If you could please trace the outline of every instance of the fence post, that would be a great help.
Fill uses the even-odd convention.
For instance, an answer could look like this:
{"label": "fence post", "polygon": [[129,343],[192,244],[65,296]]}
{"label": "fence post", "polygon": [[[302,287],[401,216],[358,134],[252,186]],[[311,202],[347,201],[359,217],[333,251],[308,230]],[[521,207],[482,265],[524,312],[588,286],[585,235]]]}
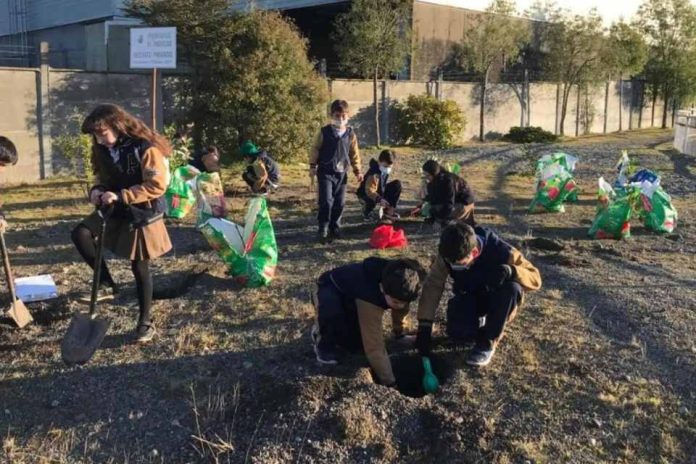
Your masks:
{"label": "fence post", "polygon": [[556,84],[556,124],[554,130],[554,134],[558,135],[561,129],[559,123],[560,125],[558,110],[558,105],[560,105],[561,95],[561,84]]}
{"label": "fence post", "polygon": [[442,94],[443,76],[443,72],[440,70],[438,74],[438,78],[436,90],[436,97],[438,100],[442,100]]}
{"label": "fence post", "polygon": [[630,101],[629,102],[629,130],[633,130],[633,122],[634,110],[635,88],[635,79],[631,79]]}
{"label": "fence post", "polygon": [[49,59],[49,46],[48,42],[41,42],[39,48],[39,72],[37,76],[37,91],[36,122],[39,145],[39,164],[40,179],[44,179],[52,175],[52,161],[51,148],[52,144],[50,122],[50,106],[49,92],[50,94],[49,77],[50,70]]}
{"label": "fence post", "polygon": [[526,119],[525,123],[525,127],[530,127],[531,123],[530,124],[531,111],[530,107],[531,107],[530,85],[529,78],[528,69],[525,67],[524,74],[524,82],[525,106],[526,112],[525,119]]}
{"label": "fence post", "polygon": [[382,139],[386,144],[390,144],[389,115],[390,111],[390,107],[389,102],[390,102],[389,93],[389,81],[386,79],[382,81],[382,100],[381,107],[382,111],[381,118],[381,125]]}
{"label": "fence post", "polygon": [[579,136],[580,118],[580,111],[581,91],[581,87],[578,83],[577,87],[576,108],[576,125],[575,136],[577,137]]}
{"label": "fence post", "polygon": [[608,80],[605,85],[605,97],[604,116],[603,133],[605,134],[607,133],[608,121],[608,115],[609,93],[610,83]]}

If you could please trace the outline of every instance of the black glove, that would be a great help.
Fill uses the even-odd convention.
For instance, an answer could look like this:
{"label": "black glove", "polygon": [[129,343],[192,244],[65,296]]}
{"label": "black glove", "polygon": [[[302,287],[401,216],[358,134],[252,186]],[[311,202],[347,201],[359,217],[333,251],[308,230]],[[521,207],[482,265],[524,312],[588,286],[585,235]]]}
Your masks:
{"label": "black glove", "polygon": [[431,321],[426,323],[419,323],[415,344],[417,350],[421,356],[429,356],[430,352],[431,343],[432,337],[432,325]]}
{"label": "black glove", "polygon": [[504,264],[498,266],[492,270],[490,272],[487,279],[486,287],[490,290],[496,289],[515,276],[515,271],[513,267],[509,265]]}

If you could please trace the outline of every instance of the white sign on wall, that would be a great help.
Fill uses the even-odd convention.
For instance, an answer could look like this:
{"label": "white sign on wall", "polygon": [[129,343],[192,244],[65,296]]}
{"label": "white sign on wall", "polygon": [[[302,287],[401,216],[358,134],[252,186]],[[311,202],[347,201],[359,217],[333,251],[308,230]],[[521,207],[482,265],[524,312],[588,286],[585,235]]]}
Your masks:
{"label": "white sign on wall", "polygon": [[130,28],[130,68],[135,69],[151,69],[155,68],[166,69],[176,68],[176,27],[160,27],[156,28]]}

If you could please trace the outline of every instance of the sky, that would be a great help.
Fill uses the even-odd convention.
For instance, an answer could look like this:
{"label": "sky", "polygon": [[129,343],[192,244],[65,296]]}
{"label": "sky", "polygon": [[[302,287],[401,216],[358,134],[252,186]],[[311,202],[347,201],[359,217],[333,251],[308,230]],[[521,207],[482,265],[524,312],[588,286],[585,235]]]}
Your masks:
{"label": "sky", "polygon": [[[643,2],[640,0],[555,0],[560,7],[571,10],[572,12],[582,14],[587,13],[591,8],[596,7],[607,25],[623,17],[625,19],[630,20],[637,11],[639,6]],[[481,10],[486,8],[491,0],[424,0],[431,3],[450,5],[466,8]],[[533,0],[516,0],[518,11],[523,11],[533,4]]]}

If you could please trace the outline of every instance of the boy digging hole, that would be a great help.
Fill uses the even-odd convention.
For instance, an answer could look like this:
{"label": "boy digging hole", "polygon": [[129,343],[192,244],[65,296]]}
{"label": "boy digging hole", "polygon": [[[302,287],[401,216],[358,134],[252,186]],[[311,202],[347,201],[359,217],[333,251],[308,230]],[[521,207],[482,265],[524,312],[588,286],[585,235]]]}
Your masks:
{"label": "boy digging hole", "polygon": [[390,260],[372,257],[361,262],[345,265],[326,272],[319,277],[316,290],[312,294],[312,302],[317,313],[317,320],[311,332],[316,359],[320,364],[333,365],[338,364],[337,347],[353,352],[363,350],[380,383],[389,386],[394,386],[396,381],[385,345],[382,322],[385,311],[391,309],[394,338],[402,338],[404,321],[409,311],[409,304],[418,298],[425,273],[424,269],[414,260],[404,259]]}
{"label": "boy digging hole", "polygon": [[432,325],[447,279],[452,278],[453,297],[448,301],[446,333],[448,337],[459,342],[475,341],[475,346],[466,359],[466,363],[473,366],[486,366],[491,360],[508,323],[513,320],[518,309],[522,304],[526,292],[537,290],[542,286],[540,272],[517,250],[501,239],[491,230],[479,227],[474,228],[462,223],[454,223],[445,227],[441,233],[437,256],[432,265],[423,286],[423,290],[418,307],[418,331],[416,339],[416,347],[422,356],[428,356],[430,352]]}

